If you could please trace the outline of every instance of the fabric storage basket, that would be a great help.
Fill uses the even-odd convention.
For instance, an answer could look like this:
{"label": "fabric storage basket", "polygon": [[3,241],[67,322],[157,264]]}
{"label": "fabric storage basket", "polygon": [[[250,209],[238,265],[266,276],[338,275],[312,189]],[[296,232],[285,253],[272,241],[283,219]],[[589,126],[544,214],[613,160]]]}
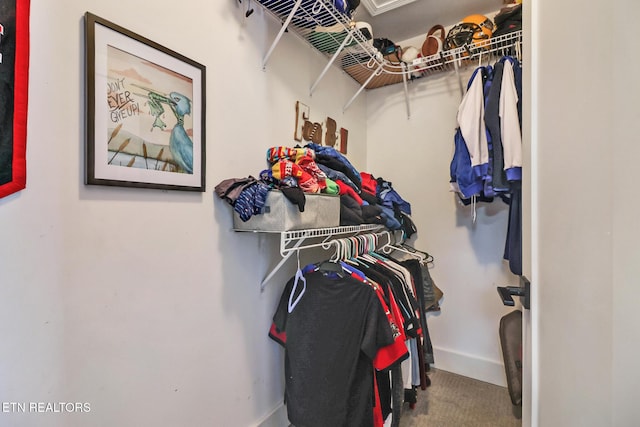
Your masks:
{"label": "fabric storage basket", "polygon": [[340,218],[340,197],[332,195],[305,193],[306,202],[304,212],[299,211],[298,206],[288,200],[280,190],[270,190],[267,196],[264,213],[252,216],[248,221],[243,222],[237,213],[233,211],[233,226],[235,230],[254,231],[269,231],[276,232],[305,229],[332,227],[339,226]]}

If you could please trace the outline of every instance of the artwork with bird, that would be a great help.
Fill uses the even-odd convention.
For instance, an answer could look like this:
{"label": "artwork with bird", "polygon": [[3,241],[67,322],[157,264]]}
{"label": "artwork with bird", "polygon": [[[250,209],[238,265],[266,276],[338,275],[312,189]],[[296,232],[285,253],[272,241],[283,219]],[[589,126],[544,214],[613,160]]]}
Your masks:
{"label": "artwork with bird", "polygon": [[192,103],[194,90],[192,81],[184,76],[118,49],[109,50],[109,71],[107,83],[107,100],[111,125],[108,129],[108,161],[110,165],[186,174],[194,174],[194,153]]}

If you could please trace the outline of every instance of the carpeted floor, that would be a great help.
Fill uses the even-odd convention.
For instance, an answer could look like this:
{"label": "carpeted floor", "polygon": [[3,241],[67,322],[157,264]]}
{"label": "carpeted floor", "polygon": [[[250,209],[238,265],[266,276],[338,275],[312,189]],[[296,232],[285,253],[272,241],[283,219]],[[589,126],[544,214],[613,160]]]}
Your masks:
{"label": "carpeted floor", "polygon": [[418,390],[418,397],[415,409],[411,409],[405,402],[399,425],[401,427],[521,427],[519,408],[514,408],[506,388],[444,371],[440,371],[432,368],[429,374],[432,385],[424,390]]}

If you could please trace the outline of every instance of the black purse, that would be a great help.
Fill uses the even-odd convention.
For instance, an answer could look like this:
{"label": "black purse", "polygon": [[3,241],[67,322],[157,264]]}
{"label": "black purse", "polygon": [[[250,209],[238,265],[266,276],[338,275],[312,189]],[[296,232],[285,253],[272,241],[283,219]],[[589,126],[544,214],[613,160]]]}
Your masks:
{"label": "black purse", "polygon": [[401,47],[390,40],[385,38],[375,38],[373,41],[373,45],[383,56],[386,60],[392,63],[397,64],[401,63],[402,51]]}

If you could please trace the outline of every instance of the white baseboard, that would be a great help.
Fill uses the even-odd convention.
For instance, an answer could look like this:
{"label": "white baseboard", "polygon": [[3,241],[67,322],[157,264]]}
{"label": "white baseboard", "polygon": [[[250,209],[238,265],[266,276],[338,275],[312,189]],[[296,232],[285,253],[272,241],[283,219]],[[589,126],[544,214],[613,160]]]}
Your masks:
{"label": "white baseboard", "polygon": [[471,355],[440,348],[434,347],[435,368],[465,376],[501,386],[507,387],[505,369],[501,361],[496,361],[480,358]]}
{"label": "white baseboard", "polygon": [[287,427],[291,425],[288,419],[287,414],[286,408],[283,402],[282,402],[277,406],[268,414],[259,421],[254,427]]}

